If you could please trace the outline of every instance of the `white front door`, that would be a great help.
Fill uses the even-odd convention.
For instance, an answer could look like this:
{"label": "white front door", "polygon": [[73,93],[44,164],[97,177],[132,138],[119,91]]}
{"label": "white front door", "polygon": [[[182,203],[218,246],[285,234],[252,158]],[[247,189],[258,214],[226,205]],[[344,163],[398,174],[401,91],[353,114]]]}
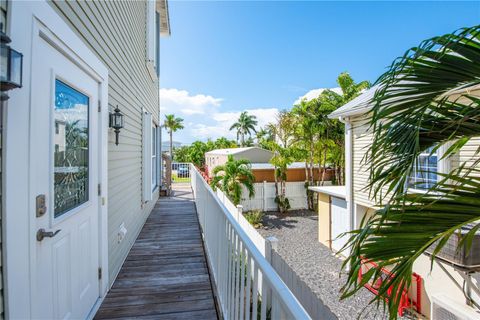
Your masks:
{"label": "white front door", "polygon": [[97,188],[99,180],[99,124],[97,108],[99,99],[99,83],[80,67],[81,64],[67,57],[64,53],[45,40],[40,34],[34,37],[32,50],[31,107],[31,154],[32,170],[30,174],[32,191],[37,200],[34,214],[36,223],[32,260],[33,271],[33,317],[44,319],[85,319],[99,297],[99,214],[99,201]]}
{"label": "white front door", "polygon": [[349,218],[347,208],[347,204],[345,200],[340,198],[335,197],[331,196],[331,221],[332,225],[331,229],[332,245],[332,249],[335,251],[340,251],[347,241],[349,236],[347,235],[340,237],[341,234],[349,231]]}

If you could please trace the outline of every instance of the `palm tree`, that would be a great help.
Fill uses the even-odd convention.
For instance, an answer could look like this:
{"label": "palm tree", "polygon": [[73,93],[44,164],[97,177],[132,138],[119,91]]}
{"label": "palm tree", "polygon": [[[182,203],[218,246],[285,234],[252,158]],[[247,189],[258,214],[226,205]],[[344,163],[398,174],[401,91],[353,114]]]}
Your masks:
{"label": "palm tree", "polygon": [[[387,204],[365,222],[359,230],[353,231],[348,243],[351,253],[343,266],[350,266],[348,279],[343,292],[344,298],[356,293],[366,281],[376,282],[381,276],[381,268],[389,268],[394,276],[381,281],[377,301],[391,292],[390,297],[386,302],[392,319],[397,317],[396,311],[400,300],[402,291],[410,286],[413,263],[428,248],[433,246],[432,265],[438,253],[452,235],[462,227],[469,226],[470,231],[459,239],[458,248],[470,248],[475,232],[480,229],[480,170],[461,165],[447,173],[436,173],[439,177],[438,182],[425,193],[413,194],[408,190],[408,180],[416,166],[416,160],[422,151],[445,147],[444,159],[453,155],[473,137],[480,134],[480,97],[471,93],[470,88],[480,85],[480,25],[427,40],[406,52],[404,56],[395,60],[390,69],[377,80],[378,88],[372,102],[373,106],[370,121],[374,134],[373,140],[364,161],[370,168],[370,186],[372,194],[378,202]],[[367,273],[361,283],[356,282],[362,258],[376,262],[378,266]],[[479,163],[478,151],[473,162],[473,168]]]}
{"label": "palm tree", "polygon": [[240,137],[240,145],[243,147],[245,144],[245,135],[247,135],[247,133],[250,137],[252,132],[256,132],[255,125],[256,127],[257,123],[256,116],[252,115],[250,115],[245,111],[240,114],[238,121],[233,124],[230,128],[230,130],[232,130],[236,129],[237,133],[237,141],[238,141]]}
{"label": "palm tree", "polygon": [[165,127],[169,134],[170,142],[170,147],[169,151],[173,161],[173,132],[175,132],[184,128],[183,123],[183,119],[175,116],[174,114],[167,114],[169,115],[165,115],[165,118],[163,126]]}
{"label": "palm tree", "polygon": [[215,167],[213,171],[214,176],[211,182],[212,189],[216,190],[217,187],[221,189],[232,201],[236,205],[240,204],[242,193],[242,185],[245,186],[249,193],[251,199],[254,195],[254,183],[255,179],[250,166],[250,162],[244,159],[236,160],[230,155],[227,162],[223,165]]}

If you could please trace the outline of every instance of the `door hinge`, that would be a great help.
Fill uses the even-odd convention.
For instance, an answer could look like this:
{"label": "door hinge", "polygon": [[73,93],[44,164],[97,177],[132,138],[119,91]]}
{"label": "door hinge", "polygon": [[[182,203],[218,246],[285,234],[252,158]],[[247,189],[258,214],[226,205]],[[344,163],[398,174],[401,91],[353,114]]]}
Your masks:
{"label": "door hinge", "polygon": [[98,184],[98,196],[101,196],[101,184]]}
{"label": "door hinge", "polygon": [[98,104],[98,112],[101,112],[101,102],[99,99]]}
{"label": "door hinge", "polygon": [[101,280],[102,278],[102,268],[99,267],[98,270],[98,279]]}

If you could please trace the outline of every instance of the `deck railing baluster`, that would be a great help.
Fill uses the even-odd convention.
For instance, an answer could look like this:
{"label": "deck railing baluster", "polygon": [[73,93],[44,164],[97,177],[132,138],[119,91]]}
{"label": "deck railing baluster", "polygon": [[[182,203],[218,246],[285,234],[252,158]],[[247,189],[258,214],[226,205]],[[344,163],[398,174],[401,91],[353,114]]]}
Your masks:
{"label": "deck railing baluster", "polygon": [[[210,265],[214,282],[217,288],[218,298],[223,316],[226,320],[249,319],[257,320],[258,308],[258,303],[261,302],[261,319],[278,317],[288,319],[310,319],[308,314],[245,232],[240,225],[218,198],[194,166],[190,166],[190,181],[194,193],[198,216],[200,222],[207,255]],[[261,279],[261,294],[259,294],[259,279]]]}

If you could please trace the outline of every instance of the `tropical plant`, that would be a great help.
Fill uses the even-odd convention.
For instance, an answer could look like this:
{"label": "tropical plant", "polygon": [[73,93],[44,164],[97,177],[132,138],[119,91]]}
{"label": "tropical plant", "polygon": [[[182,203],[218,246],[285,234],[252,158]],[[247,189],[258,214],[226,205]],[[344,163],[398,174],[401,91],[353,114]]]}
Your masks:
{"label": "tropical plant", "polygon": [[[343,298],[353,295],[368,281],[376,282],[381,276],[381,268],[389,268],[394,276],[384,279],[378,289],[379,295],[375,300],[391,295],[386,302],[392,319],[396,317],[402,291],[410,287],[414,261],[429,247],[433,248],[432,267],[438,253],[452,235],[459,236],[458,249],[464,247],[469,250],[474,235],[480,228],[480,171],[474,167],[478,164],[478,149],[468,168],[463,164],[447,173],[436,172],[439,178],[437,183],[425,193],[412,193],[408,187],[408,180],[417,166],[416,161],[420,153],[430,149],[437,150],[442,146],[446,150],[442,158],[451,157],[472,138],[480,134],[480,97],[470,89],[480,84],[480,26],[475,26],[424,41],[420,45],[409,50],[394,62],[388,71],[378,79],[370,121],[374,136],[364,162],[370,169],[370,189],[373,197],[386,205],[363,223],[360,229],[353,231],[348,243],[350,254],[344,265],[349,266],[348,279],[344,287]],[[366,273],[360,283],[357,278],[362,259],[376,262],[378,266]],[[467,226],[471,230],[462,236],[456,231]]]}
{"label": "tropical plant", "polygon": [[271,146],[271,142],[273,141],[273,134],[271,129],[268,125],[264,127],[257,130],[256,135],[257,143],[260,147],[265,149],[270,150]]}
{"label": "tropical plant", "polygon": [[224,137],[221,137],[214,141],[215,150],[216,149],[221,149],[232,148],[236,148],[237,146],[236,142],[232,140],[230,140]]}
{"label": "tropical plant", "polygon": [[247,135],[251,136],[252,132],[256,132],[255,125],[256,127],[257,123],[256,116],[252,115],[250,115],[245,111],[240,114],[240,115],[239,119],[230,127],[230,130],[236,130],[237,132],[237,142],[238,140],[241,147],[245,146],[245,135]]}
{"label": "tropical plant", "polygon": [[251,210],[253,211],[249,211],[244,214],[245,219],[255,228],[259,228],[263,226],[262,221],[263,223],[264,212],[260,210]]}
{"label": "tropical plant", "polygon": [[248,191],[250,199],[254,196],[254,186],[255,178],[251,170],[250,163],[249,161],[244,159],[236,160],[229,154],[226,164],[215,167],[213,171],[213,177],[211,181],[211,185],[212,189],[220,188],[232,201],[236,205],[238,205],[242,199],[242,186],[244,186]]}
{"label": "tropical plant", "polygon": [[[361,94],[366,89],[370,88],[371,84],[367,81],[363,81],[356,83],[349,73],[343,71],[337,78],[337,82],[342,92],[341,94],[329,89],[323,91],[319,97],[320,105],[317,115],[317,122],[319,123],[321,135],[320,140],[323,140],[324,145],[329,145],[332,147],[322,148],[323,152],[319,157],[326,163],[328,155],[327,150],[331,152],[331,158],[335,171],[335,179],[338,184],[344,185],[343,173],[344,169],[344,151],[345,147],[344,138],[344,126],[338,119],[331,119],[327,116],[335,110],[349,102]],[[332,145],[329,141],[333,141]]]}
{"label": "tropical plant", "polygon": [[288,165],[292,163],[295,159],[294,156],[298,151],[295,147],[296,139],[295,135],[296,125],[296,121],[295,117],[292,113],[282,109],[277,115],[277,122],[268,126],[272,134],[273,139],[270,143],[270,148],[273,152],[273,156],[269,162],[273,164],[275,172],[274,176],[275,180],[275,201],[278,206],[279,212],[283,213],[290,208],[289,200],[286,196],[286,189],[287,171]]}
{"label": "tropical plant", "polygon": [[167,114],[169,115],[165,115],[165,118],[163,126],[167,131],[169,133],[170,143],[169,153],[172,158],[173,158],[173,132],[175,132],[184,128],[183,123],[183,119],[175,116],[174,114]]}

